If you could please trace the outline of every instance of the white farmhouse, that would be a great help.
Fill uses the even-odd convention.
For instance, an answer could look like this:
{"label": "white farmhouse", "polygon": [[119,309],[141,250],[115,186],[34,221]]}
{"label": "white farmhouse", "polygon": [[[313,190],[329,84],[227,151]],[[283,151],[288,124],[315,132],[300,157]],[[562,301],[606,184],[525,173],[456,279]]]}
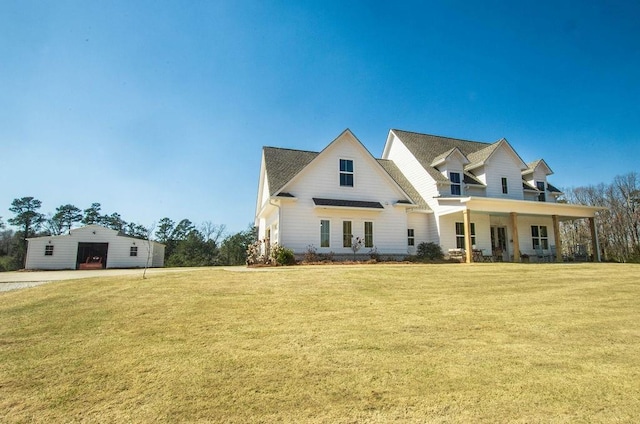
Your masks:
{"label": "white farmhouse", "polygon": [[541,260],[562,260],[559,222],[563,220],[590,219],[594,260],[599,260],[594,217],[599,208],[556,202],[561,192],[546,180],[553,172],[543,159],[526,164],[505,138],[490,144],[395,130],[389,132],[381,160],[374,158],[349,129],[345,131],[321,152],[314,152],[268,147],[263,148],[255,221],[261,239],[286,246],[301,256],[311,245],[319,253],[350,254],[353,237],[364,239],[363,254],[374,249],[381,255],[398,256],[415,253],[416,246],[422,242],[433,242],[440,245],[445,253],[462,256],[467,262],[483,259],[517,261],[525,254]]}
{"label": "white farmhouse", "polygon": [[71,230],[69,234],[65,235],[29,238],[26,262],[26,269],[92,269],[115,268],[141,268],[146,266],[148,261],[148,267],[162,267],[164,263],[164,254],[165,246],[161,243],[130,237],[115,230],[96,225],[89,225],[84,227]]}

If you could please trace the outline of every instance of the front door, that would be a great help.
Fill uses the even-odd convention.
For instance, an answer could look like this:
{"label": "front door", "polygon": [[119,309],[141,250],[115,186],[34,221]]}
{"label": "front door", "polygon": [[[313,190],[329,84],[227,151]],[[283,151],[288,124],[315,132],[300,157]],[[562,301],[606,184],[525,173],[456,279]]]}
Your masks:
{"label": "front door", "polygon": [[491,227],[491,233],[492,253],[494,257],[499,260],[507,261],[509,260],[509,256],[507,240],[507,227]]}

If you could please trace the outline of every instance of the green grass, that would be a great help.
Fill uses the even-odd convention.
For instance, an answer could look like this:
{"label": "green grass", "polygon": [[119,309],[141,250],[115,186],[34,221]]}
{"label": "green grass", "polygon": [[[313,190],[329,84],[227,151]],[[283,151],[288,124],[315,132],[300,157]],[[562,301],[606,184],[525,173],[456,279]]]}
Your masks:
{"label": "green grass", "polygon": [[152,276],[146,280],[120,277],[54,283],[30,289],[0,293],[0,422],[324,422],[329,423],[450,422],[635,422],[640,415],[640,266],[616,264],[493,264],[451,265],[386,265],[273,268],[262,272],[232,272],[216,269]]}

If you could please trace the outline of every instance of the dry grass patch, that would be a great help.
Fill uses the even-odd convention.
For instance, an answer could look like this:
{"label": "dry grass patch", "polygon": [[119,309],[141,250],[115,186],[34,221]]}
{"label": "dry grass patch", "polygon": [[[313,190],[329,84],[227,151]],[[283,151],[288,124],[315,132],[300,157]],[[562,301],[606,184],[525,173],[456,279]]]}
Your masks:
{"label": "dry grass patch", "polygon": [[637,266],[601,264],[541,265],[477,264],[473,265],[387,265],[298,267],[249,272],[230,272],[217,269],[153,276],[146,280],[122,277],[71,281],[0,294],[0,422],[510,422],[631,422],[640,415],[640,287]]}

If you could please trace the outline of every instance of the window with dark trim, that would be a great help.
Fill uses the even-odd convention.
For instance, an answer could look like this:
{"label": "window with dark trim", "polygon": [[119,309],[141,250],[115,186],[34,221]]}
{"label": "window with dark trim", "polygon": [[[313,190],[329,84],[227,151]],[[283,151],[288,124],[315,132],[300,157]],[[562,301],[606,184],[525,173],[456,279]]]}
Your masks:
{"label": "window with dark trim", "polygon": [[320,247],[330,247],[330,221],[328,220],[321,220],[321,234]]}
{"label": "window with dark trim", "polygon": [[373,239],[373,222],[368,221],[364,221],[364,239],[365,247],[367,248],[371,248],[374,246]]}
{"label": "window with dark trim", "polygon": [[415,242],[414,229],[407,229],[407,240],[408,246],[415,246]]}
{"label": "window with dark trim", "polygon": [[133,257],[137,256],[138,252],[138,247],[136,246],[131,246],[130,249],[130,256]]}
{"label": "window with dark trim", "polygon": [[538,201],[545,202],[546,200],[546,191],[545,182],[543,181],[537,181],[536,184],[537,189],[541,191],[541,192],[538,197]]}
{"label": "window with dark trim", "polygon": [[461,182],[460,173],[456,172],[450,172],[449,175],[450,180],[451,184],[451,194],[454,195],[461,195]]}
{"label": "window with dark trim", "polygon": [[340,159],[340,186],[347,187],[354,187],[354,177],[353,164],[353,160],[344,159]]}
{"label": "window with dark trim", "polygon": [[502,177],[501,179],[502,189],[502,193],[504,194],[508,194],[508,181],[506,177]]}
{"label": "window with dark trim", "polygon": [[350,221],[343,221],[343,247],[351,248],[352,244],[352,236],[353,238],[352,229],[352,222]]}
{"label": "window with dark trim", "polygon": [[534,250],[541,249],[545,249],[545,250],[549,248],[547,226],[540,226],[532,225],[531,228],[532,242],[532,246]]}
{"label": "window with dark trim", "polygon": [[46,245],[44,255],[47,256],[53,256],[54,249],[54,245]]}
{"label": "window with dark trim", "polygon": [[[456,236],[456,247],[461,249],[465,249],[465,228],[463,222],[455,222]],[[471,231],[471,242],[472,246],[476,244],[475,229],[475,223],[470,223]]]}

